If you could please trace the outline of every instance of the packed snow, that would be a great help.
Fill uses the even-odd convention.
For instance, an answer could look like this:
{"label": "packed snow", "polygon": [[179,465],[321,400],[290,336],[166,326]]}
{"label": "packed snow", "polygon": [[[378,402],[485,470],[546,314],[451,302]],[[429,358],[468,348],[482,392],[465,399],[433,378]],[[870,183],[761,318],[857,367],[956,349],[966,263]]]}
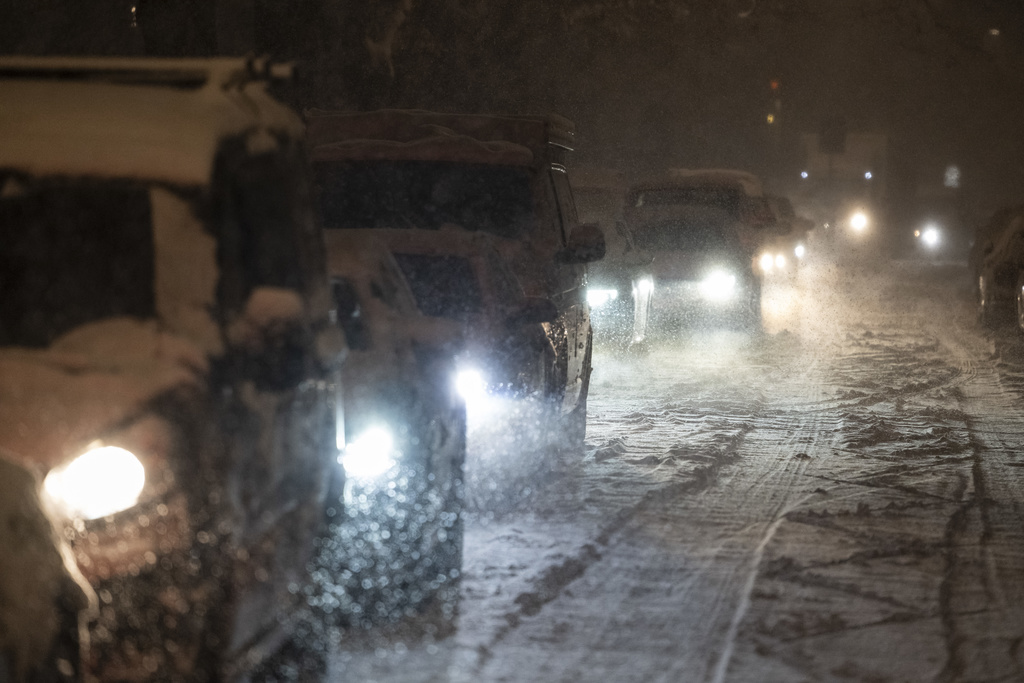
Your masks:
{"label": "packed snow", "polygon": [[1024,671],[1018,645],[1024,633],[1024,518],[1022,504],[1024,358],[1011,332],[985,335],[975,323],[965,267],[954,264],[839,262],[818,256],[792,280],[769,282],[765,290],[766,333],[755,337],[712,329],[655,342],[645,355],[627,356],[601,343],[596,347],[585,453],[558,448],[558,437],[525,407],[507,407],[502,416],[471,415],[463,582],[457,630],[447,638],[412,638],[400,632],[341,633],[330,665],[335,681],[845,681],[1022,680]]}

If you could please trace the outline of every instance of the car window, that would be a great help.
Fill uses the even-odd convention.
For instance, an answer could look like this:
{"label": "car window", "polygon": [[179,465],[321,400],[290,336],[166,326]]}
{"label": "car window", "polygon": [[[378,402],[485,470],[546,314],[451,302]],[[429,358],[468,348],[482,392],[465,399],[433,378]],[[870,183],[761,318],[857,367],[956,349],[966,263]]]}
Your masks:
{"label": "car window", "polygon": [[482,311],[482,300],[479,282],[469,260],[464,257],[395,253],[394,257],[405,276],[416,300],[417,306],[424,315],[465,321]]}
{"label": "car window", "polygon": [[63,333],[85,323],[116,316],[155,317],[155,264],[149,188],[125,182],[104,182],[84,180],[37,180],[0,175],[0,345],[45,346]]}
{"label": "car window", "polygon": [[530,170],[522,167],[434,161],[344,161],[340,162],[317,162],[315,170],[316,203],[322,225],[329,229],[414,228],[435,230],[445,226],[457,226],[465,230],[487,232],[506,238],[518,239],[530,233],[534,220]]}

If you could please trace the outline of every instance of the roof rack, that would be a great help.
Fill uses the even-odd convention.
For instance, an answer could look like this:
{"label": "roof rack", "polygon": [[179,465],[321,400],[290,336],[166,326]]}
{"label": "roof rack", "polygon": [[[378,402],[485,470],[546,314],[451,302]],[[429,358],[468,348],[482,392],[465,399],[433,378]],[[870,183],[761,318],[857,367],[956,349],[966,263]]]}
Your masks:
{"label": "roof rack", "polygon": [[296,76],[293,63],[276,63],[265,57],[190,59],[158,58],[78,57],[36,57],[15,56],[0,58],[0,79],[91,80],[130,84],[165,85],[184,88],[200,88],[208,85],[222,88],[239,86],[252,81],[291,81]]}

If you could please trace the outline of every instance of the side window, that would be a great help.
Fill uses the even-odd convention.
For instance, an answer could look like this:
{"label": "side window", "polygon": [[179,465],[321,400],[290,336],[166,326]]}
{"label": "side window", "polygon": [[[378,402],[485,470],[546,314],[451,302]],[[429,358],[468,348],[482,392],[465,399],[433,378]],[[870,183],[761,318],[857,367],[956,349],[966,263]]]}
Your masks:
{"label": "side window", "polygon": [[560,217],[563,243],[567,243],[570,234],[579,221],[576,212],[571,189],[566,171],[560,166],[552,166],[551,176]]}

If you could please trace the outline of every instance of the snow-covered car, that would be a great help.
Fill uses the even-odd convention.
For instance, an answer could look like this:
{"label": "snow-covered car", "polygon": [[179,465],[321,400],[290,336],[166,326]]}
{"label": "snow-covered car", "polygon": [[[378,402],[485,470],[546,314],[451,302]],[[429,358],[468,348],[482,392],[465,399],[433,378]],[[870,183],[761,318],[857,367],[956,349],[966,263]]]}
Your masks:
{"label": "snow-covered car", "polygon": [[343,371],[345,425],[341,447],[346,477],[345,505],[334,535],[324,544],[320,563],[334,575],[346,575],[343,585],[355,608],[341,612],[343,617],[367,626],[400,621],[411,608],[449,621],[455,613],[462,553],[463,467],[466,443],[465,405],[455,389],[454,355],[462,342],[457,328],[423,317],[397,264],[375,231],[329,231],[325,234],[337,325],[345,334],[349,351]]}
{"label": "snow-covered car", "polygon": [[[625,218],[638,252],[646,254],[649,265],[640,271],[636,282],[638,318],[654,328],[678,325],[691,326],[698,323],[736,322],[749,329],[759,329],[761,324],[761,289],[763,272],[755,265],[756,250],[764,244],[766,233],[773,221],[760,216],[767,204],[749,201],[746,174],[711,173],[706,183],[700,174],[690,173],[666,180],[634,186],[626,195]],[[646,337],[646,330],[637,330],[637,336]]]}
{"label": "snow-covered car", "polygon": [[808,243],[808,234],[813,226],[812,222],[797,215],[789,199],[779,195],[765,195],[774,217],[774,225],[767,229],[761,246],[756,255],[757,263],[764,275],[779,274],[794,274],[805,257]]}
{"label": "snow-covered car", "polygon": [[344,353],[343,338],[329,321],[330,299],[322,239],[310,204],[301,119],[268,94],[268,78],[279,70],[256,60],[0,59],[0,385],[0,457],[40,476],[42,505],[70,546],[74,564],[99,598],[99,617],[88,624],[89,648],[80,665],[89,680],[239,680],[287,643],[301,610],[316,538],[323,532],[329,482],[341,481],[335,441],[337,374]]}
{"label": "snow-covered car", "polygon": [[1003,217],[1001,229],[987,235],[979,251],[976,274],[976,294],[979,320],[983,325],[992,327],[1009,322],[1015,318],[1024,330],[1024,211],[1012,211]]}
{"label": "snow-covered car", "polygon": [[455,387],[469,404],[474,404],[490,396],[517,398],[557,399],[562,396],[554,377],[555,354],[545,328],[558,318],[558,310],[549,299],[527,297],[501,254],[499,239],[489,234],[449,229],[438,231],[374,230],[368,232],[383,240],[399,265],[412,292],[419,312],[429,319],[448,322],[462,339],[456,358]]}
{"label": "snow-covered car", "polygon": [[596,225],[579,224],[563,159],[574,145],[574,125],[559,117],[508,117],[448,114],[417,111],[383,111],[364,113],[313,112],[306,117],[320,213],[325,229],[408,229],[435,230],[452,223],[468,231],[490,233],[502,238],[513,271],[529,296],[550,298],[558,308],[559,318],[546,327],[555,352],[554,383],[558,388],[559,408],[569,441],[581,448],[586,425],[586,408],[591,370],[592,334],[585,287],[586,263],[602,258],[605,239]]}

